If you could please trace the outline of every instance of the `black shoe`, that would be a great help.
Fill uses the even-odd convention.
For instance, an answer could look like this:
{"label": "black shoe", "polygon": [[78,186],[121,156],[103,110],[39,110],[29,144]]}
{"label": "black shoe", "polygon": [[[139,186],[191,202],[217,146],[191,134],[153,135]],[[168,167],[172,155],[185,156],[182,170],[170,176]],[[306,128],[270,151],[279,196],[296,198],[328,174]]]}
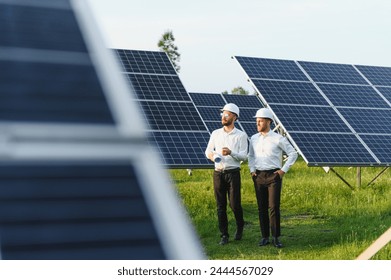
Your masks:
{"label": "black shoe", "polygon": [[224,235],[221,237],[220,243],[219,241],[219,245],[226,245],[228,242],[228,236]]}
{"label": "black shoe", "polygon": [[258,245],[261,246],[265,246],[269,244],[270,244],[270,243],[268,238],[262,238]]}
{"label": "black shoe", "polygon": [[236,231],[235,235],[234,240],[241,240],[243,235],[243,228],[240,229],[239,227]]}
{"label": "black shoe", "polygon": [[278,238],[273,238],[273,243],[274,247],[278,248],[282,248],[283,246],[283,245],[279,240]]}

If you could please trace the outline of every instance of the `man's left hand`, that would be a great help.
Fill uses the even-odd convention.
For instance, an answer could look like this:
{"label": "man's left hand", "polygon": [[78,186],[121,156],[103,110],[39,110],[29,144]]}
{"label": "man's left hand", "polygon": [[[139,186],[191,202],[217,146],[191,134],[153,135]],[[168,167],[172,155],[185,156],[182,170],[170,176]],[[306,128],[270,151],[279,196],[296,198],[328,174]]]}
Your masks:
{"label": "man's left hand", "polygon": [[285,173],[285,172],[281,170],[278,170],[273,173],[278,173],[280,177],[280,178],[284,178],[283,177]]}

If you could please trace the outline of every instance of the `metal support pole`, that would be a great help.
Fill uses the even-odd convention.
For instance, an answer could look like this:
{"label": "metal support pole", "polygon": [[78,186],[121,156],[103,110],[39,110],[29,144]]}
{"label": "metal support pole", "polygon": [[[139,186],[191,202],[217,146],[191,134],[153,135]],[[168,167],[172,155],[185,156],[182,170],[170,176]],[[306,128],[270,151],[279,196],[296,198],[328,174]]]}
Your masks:
{"label": "metal support pole", "polygon": [[347,185],[353,190],[354,190],[354,187],[349,184],[349,182],[348,182],[339,174],[331,167],[330,166],[330,170],[338,177]]}
{"label": "metal support pole", "polygon": [[378,177],[386,171],[389,167],[385,167],[376,177],[375,175],[375,178],[368,183],[367,186],[368,186],[374,182]]}
{"label": "metal support pole", "polygon": [[357,187],[360,188],[361,186],[361,167],[357,167]]}

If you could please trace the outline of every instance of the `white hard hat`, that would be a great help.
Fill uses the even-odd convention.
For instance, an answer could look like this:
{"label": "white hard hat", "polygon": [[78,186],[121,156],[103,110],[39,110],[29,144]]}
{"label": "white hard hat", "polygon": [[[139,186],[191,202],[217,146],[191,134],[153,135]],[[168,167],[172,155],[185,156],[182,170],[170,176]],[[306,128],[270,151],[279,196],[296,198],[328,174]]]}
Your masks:
{"label": "white hard hat", "polygon": [[262,108],[257,111],[255,116],[253,117],[256,118],[267,118],[272,120],[273,122],[273,115],[270,109],[266,108]]}
{"label": "white hard hat", "polygon": [[239,117],[239,110],[238,106],[232,103],[229,103],[225,105],[224,108],[221,109],[221,111],[228,111],[234,113]]}

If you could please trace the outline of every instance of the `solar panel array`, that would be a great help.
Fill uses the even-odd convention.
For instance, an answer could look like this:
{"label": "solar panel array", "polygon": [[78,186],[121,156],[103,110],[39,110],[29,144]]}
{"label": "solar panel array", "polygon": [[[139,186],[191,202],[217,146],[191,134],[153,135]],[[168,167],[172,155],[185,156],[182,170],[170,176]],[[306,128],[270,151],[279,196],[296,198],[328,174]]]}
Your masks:
{"label": "solar panel array", "polygon": [[[197,246],[197,241],[182,212],[167,175],[163,170],[158,157],[148,144],[143,121],[138,107],[131,99],[132,92],[122,78],[112,53],[103,47],[85,1],[57,0],[0,0],[0,122],[0,259],[137,259],[202,258],[202,252]],[[158,185],[150,175],[151,170],[159,181]]]}
{"label": "solar panel array", "polygon": [[292,141],[300,151],[309,166],[391,166],[391,67],[381,67],[297,61],[236,56],[236,59],[247,74],[259,94],[262,101],[270,107]]}
{"label": "solar panel array", "polygon": [[145,118],[149,124],[150,139],[152,143],[156,144],[167,167],[175,168],[186,167],[197,168],[212,167],[211,163],[203,154],[210,136],[200,116],[178,76],[166,53],[162,52],[116,49],[115,51],[121,62],[124,70],[123,74],[133,87],[137,96],[136,100],[141,104]]}
{"label": "solar panel array", "polygon": [[214,130],[222,127],[221,122],[221,109],[228,103],[235,103],[240,109],[240,118],[236,123],[238,128],[245,132],[250,137],[257,132],[256,125],[254,117],[257,110],[263,107],[263,106],[259,98],[255,95],[236,95],[213,93],[189,93],[201,116],[211,133]]}

